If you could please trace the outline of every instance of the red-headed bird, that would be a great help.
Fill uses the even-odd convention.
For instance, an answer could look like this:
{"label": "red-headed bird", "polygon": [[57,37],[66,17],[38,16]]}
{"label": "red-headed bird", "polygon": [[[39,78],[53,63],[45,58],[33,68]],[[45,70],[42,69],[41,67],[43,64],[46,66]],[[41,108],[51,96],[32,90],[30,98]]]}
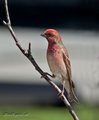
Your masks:
{"label": "red-headed bird", "polygon": [[74,93],[74,84],[72,80],[71,70],[71,66],[68,53],[66,49],[63,44],[62,40],[59,33],[56,30],[52,29],[48,29],[46,30],[40,35],[46,38],[48,42],[47,57],[48,64],[51,71],[53,75],[52,76],[52,77],[56,77],[60,78],[63,86],[62,93],[64,93],[64,88],[65,88],[67,93],[67,97],[70,102],[73,101],[78,102],[78,100]]}

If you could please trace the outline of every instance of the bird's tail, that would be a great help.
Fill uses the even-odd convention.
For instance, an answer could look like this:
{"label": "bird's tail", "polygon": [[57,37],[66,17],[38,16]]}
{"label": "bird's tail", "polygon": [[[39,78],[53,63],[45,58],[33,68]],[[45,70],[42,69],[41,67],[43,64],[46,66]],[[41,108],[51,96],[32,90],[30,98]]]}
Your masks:
{"label": "bird's tail", "polygon": [[75,94],[74,91],[75,90],[72,90],[68,93],[67,91],[67,97],[70,102],[74,101],[78,104],[79,103],[78,99]]}
{"label": "bird's tail", "polygon": [[73,82],[72,87],[69,82],[69,81],[66,80],[64,86],[66,90],[67,94],[67,99],[68,97],[69,102],[75,101],[76,103],[80,103],[79,102],[74,92],[74,84]]}

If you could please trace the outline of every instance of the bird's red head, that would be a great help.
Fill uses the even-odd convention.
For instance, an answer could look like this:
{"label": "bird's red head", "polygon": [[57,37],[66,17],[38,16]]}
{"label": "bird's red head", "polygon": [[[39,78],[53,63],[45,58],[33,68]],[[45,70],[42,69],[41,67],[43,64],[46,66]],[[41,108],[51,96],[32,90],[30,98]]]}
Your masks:
{"label": "bird's red head", "polygon": [[58,43],[62,42],[61,39],[60,34],[58,33],[59,32],[53,29],[48,29],[44,31],[41,35],[41,36],[45,37],[48,41],[50,43]]}

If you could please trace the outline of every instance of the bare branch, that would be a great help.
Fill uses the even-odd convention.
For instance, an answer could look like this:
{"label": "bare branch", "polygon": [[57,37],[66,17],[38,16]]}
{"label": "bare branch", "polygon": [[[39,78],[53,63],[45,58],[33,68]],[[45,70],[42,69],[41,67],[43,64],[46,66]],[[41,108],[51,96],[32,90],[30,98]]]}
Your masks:
{"label": "bare branch", "polygon": [[[35,68],[40,74],[42,76],[43,76],[44,79],[56,90],[58,94],[61,94],[61,91],[57,85],[47,76],[49,73],[47,74],[44,72],[42,70],[38,65],[35,60],[31,54],[31,43],[29,43],[27,53],[18,42],[18,40],[15,34],[13,28],[12,30],[11,22],[9,14],[7,0],[5,0],[5,4],[6,16],[7,22],[5,21],[3,21],[3,24],[7,27],[11,34],[16,44],[16,45],[24,55],[25,55]],[[68,101],[64,95],[63,93],[61,96],[62,97],[59,97],[64,103],[65,104],[67,108],[74,120],[79,120],[79,119],[76,114],[75,112]]]}

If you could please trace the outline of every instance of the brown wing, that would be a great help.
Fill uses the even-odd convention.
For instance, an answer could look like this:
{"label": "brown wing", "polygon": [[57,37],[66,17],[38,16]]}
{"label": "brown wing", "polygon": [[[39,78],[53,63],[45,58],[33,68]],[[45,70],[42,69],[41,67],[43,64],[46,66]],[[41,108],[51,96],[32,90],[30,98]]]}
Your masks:
{"label": "brown wing", "polygon": [[74,88],[74,84],[72,80],[71,67],[71,66],[68,53],[66,49],[67,48],[63,48],[63,60],[64,60],[67,71],[68,81],[69,79],[70,86]]}
{"label": "brown wing", "polygon": [[69,82],[70,87],[71,91],[70,89],[71,93],[68,94],[68,98],[71,102],[73,99],[76,103],[80,103],[79,102],[74,92],[73,87],[74,89],[74,84],[71,78],[72,78],[71,71],[71,66],[68,54],[65,48],[63,48],[63,60],[64,60],[67,71],[67,75]]}
{"label": "brown wing", "polygon": [[72,78],[71,71],[71,66],[69,58],[69,56],[66,49],[64,47],[63,50],[63,60],[64,60],[67,71],[67,74],[68,78],[71,91],[72,92],[68,94],[68,98],[69,100],[73,100],[77,103],[79,103],[79,102],[74,92],[73,88],[75,87],[73,82],[71,78]]}

